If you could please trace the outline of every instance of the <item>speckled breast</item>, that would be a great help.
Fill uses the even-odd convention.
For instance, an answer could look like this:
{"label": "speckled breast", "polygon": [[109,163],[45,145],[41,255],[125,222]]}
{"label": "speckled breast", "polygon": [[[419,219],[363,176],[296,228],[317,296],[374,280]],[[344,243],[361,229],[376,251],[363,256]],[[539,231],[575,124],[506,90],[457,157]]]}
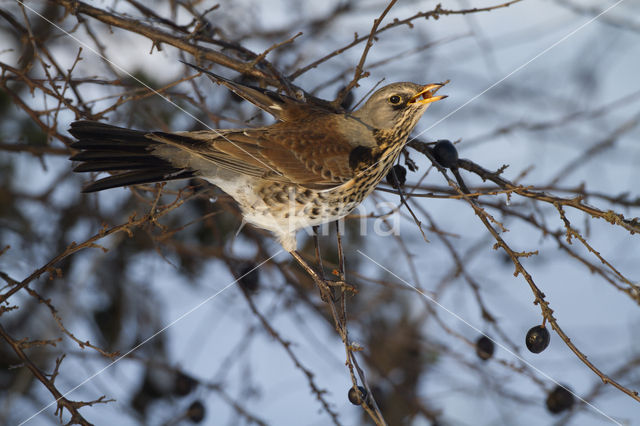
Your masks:
{"label": "speckled breast", "polygon": [[[295,230],[308,226],[313,226],[337,220],[347,215],[357,207],[375,188],[386,175],[402,149],[401,143],[379,156],[378,160],[358,173],[353,179],[329,190],[314,190],[295,184],[279,182],[266,182],[257,191],[257,199],[263,201],[241,207],[252,216],[270,217],[273,221],[277,222],[279,227]],[[260,219],[260,224],[268,229],[273,228]]]}

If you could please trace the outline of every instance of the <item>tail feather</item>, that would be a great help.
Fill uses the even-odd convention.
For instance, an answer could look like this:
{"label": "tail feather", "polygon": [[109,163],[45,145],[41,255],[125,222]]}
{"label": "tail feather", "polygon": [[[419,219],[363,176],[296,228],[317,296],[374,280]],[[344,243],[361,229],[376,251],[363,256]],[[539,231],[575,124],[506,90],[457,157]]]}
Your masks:
{"label": "tail feather", "polygon": [[[122,150],[118,149],[102,149],[84,148],[84,150],[73,155],[68,158],[72,161],[83,161],[87,162],[96,161],[115,161],[122,160]],[[148,157],[156,158],[148,152],[144,152],[126,151],[126,158],[131,160],[138,159],[144,160]]]}
{"label": "tail feather", "polygon": [[[149,140],[138,142],[134,140],[124,141],[125,140],[110,139],[110,136],[106,135],[101,139],[81,139],[71,144],[71,148],[79,150],[101,150],[114,151],[139,152],[146,152],[146,150],[150,144]],[[100,136],[92,136],[95,138]]]}
{"label": "tail feather", "polygon": [[96,140],[102,142],[107,139],[115,142],[125,143],[128,145],[135,142],[146,143],[150,142],[145,136],[148,132],[129,129],[119,127],[103,123],[91,121],[77,121],[72,123],[69,131],[73,136],[77,138],[79,142]]}
{"label": "tail feather", "polygon": [[130,160],[121,158],[116,161],[92,161],[81,163],[72,170],[75,172],[99,172],[103,171],[142,170],[148,170],[152,167],[157,168],[171,168],[171,165],[167,162],[163,160],[153,158],[140,162],[135,159]]}
{"label": "tail feather", "polygon": [[185,179],[194,177],[194,172],[175,168],[171,169],[152,170],[142,170],[122,173],[98,180],[85,186],[81,192],[88,193],[95,192],[113,188],[139,184],[167,181],[177,179]]}
{"label": "tail feather", "polygon": [[147,137],[148,132],[127,129],[96,122],[86,121],[77,121],[72,123],[69,132],[79,140],[70,146],[80,151],[69,158],[73,161],[80,161],[79,165],[74,168],[74,172],[115,172],[116,174],[89,184],[84,188],[82,192],[94,192],[112,188],[145,183],[149,183],[194,177],[196,173],[193,169],[177,168],[171,162],[153,155],[153,149],[160,143]]}

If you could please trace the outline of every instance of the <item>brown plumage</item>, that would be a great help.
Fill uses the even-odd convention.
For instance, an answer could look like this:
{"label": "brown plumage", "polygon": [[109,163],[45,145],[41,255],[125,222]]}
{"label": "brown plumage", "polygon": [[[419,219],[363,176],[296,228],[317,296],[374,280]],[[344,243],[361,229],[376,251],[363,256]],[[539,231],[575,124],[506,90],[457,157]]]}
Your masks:
{"label": "brown plumage", "polygon": [[231,129],[173,133],[130,130],[95,122],[81,121],[72,123],[70,133],[78,139],[71,147],[80,151],[70,159],[81,162],[73,171],[107,171],[117,173],[85,186],[84,193],[122,186],[195,177],[200,177],[218,186],[237,201],[247,222],[273,232],[288,252],[296,249],[295,234],[298,229],[339,219],[353,210],[375,187],[386,174],[403,147],[408,136],[427,107],[445,96],[433,96],[443,84],[421,85],[410,83],[392,83],[376,91],[360,109],[352,113],[340,113],[315,103],[311,104],[265,90],[243,85],[215,76],[216,80],[240,96],[273,115],[280,122],[261,128]]}

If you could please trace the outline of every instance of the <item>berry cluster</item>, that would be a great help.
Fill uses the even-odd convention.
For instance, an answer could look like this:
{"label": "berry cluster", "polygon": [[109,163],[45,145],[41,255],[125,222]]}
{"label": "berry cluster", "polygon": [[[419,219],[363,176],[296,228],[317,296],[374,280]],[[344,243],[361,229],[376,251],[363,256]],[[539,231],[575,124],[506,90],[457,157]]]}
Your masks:
{"label": "berry cluster", "polygon": [[[574,396],[567,386],[558,385],[547,395],[546,406],[549,412],[553,414],[557,414],[571,409],[574,403]],[[531,328],[526,334],[525,343],[528,350],[533,353],[540,353],[548,347],[550,342],[550,333],[544,325],[540,325]],[[475,346],[476,354],[481,360],[486,361],[492,357],[495,349],[494,342],[488,336],[482,335],[476,341]]]}

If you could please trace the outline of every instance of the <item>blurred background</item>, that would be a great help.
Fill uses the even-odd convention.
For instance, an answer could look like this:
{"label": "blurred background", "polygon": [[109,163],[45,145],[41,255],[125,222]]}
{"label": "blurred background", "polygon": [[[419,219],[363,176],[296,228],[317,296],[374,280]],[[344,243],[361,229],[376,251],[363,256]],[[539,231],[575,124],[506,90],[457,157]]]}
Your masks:
{"label": "blurred background", "polygon": [[[96,177],[72,173],[69,124],[76,119],[91,119],[139,129],[176,131],[252,126],[272,123],[270,117],[180,63],[180,59],[209,66],[216,73],[249,84],[273,87],[275,73],[311,94],[331,101],[351,80],[372,25],[389,3],[384,1],[134,1],[0,2],[0,276],[3,280],[0,355],[0,424],[59,424],[55,408],[53,392],[36,378],[26,359],[44,374],[58,373],[49,383],[74,401],[114,400],[80,408],[83,418],[94,424],[270,424],[277,425],[374,424],[368,414],[347,399],[352,382],[345,364],[345,348],[312,281],[267,233],[242,224],[239,212],[226,194],[198,179],[81,195],[82,184]],[[351,108],[379,83],[452,81],[440,91],[450,97],[431,106],[414,132],[420,141],[452,140],[460,156],[493,172],[506,165],[501,177],[537,193],[526,198],[466,170],[459,171],[470,191],[488,193],[477,200],[512,251],[537,253],[520,258],[568,339],[602,372],[631,392],[640,388],[640,247],[637,223],[620,221],[640,216],[640,79],[640,3],[632,1],[455,1],[399,1],[382,21],[364,67],[368,73],[345,106]],[[422,153],[407,148],[410,166],[403,191],[427,238],[386,181],[345,224],[343,236],[347,281],[359,290],[346,298],[349,336],[383,417],[389,425],[640,425],[640,404],[634,397],[603,382],[550,327],[550,346],[537,355],[524,346],[527,330],[544,322],[531,288],[479,218]],[[335,224],[319,240],[327,273],[338,267]],[[560,382],[574,393],[574,402],[553,415],[547,397]],[[478,356],[475,343],[485,334],[492,339],[494,352],[486,360]],[[313,239],[301,232],[298,246],[313,260]],[[585,208],[559,207],[557,199],[572,199]]]}

